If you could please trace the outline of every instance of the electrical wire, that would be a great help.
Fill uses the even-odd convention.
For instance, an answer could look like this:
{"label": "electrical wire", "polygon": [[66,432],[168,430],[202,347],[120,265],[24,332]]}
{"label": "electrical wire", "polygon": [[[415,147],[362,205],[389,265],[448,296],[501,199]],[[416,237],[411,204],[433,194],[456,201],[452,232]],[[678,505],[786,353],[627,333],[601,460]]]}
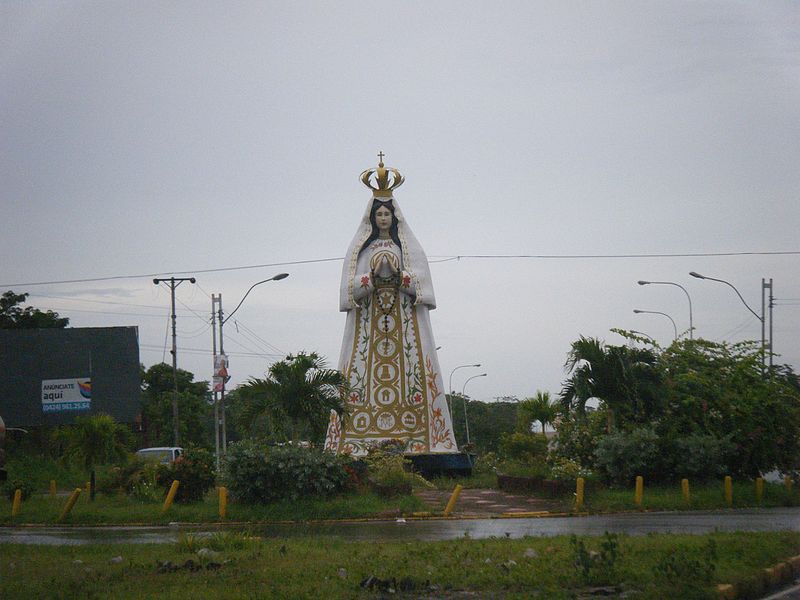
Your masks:
{"label": "electrical wire", "polygon": [[[749,256],[783,256],[800,255],[800,251],[745,251],[741,252],[707,252],[685,253],[641,253],[619,254],[515,254],[435,255],[431,258],[442,259],[430,262],[445,262],[453,260],[470,259],[554,259],[558,260],[591,259],[655,258],[716,257]],[[172,275],[210,273],[257,269],[270,267],[287,266],[341,261],[344,257],[330,257],[319,259],[312,259],[205,269],[170,271],[131,275],[123,275],[62,280],[7,283],[0,283],[0,288],[27,287],[43,285],[54,285],[148,278]]]}

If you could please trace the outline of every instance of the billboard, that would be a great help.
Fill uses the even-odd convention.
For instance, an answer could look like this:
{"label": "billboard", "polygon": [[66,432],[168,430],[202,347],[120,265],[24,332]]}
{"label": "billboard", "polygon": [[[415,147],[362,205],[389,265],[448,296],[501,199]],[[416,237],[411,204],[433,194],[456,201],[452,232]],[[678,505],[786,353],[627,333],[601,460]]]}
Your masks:
{"label": "billboard", "polygon": [[99,413],[109,414],[119,422],[133,422],[140,411],[140,370],[138,340],[138,329],[134,327],[108,327],[24,330],[0,330],[0,362],[3,366],[4,376],[0,380],[0,414],[8,426],[23,427],[72,423],[77,416]]}
{"label": "billboard", "polygon": [[91,379],[86,377],[81,379],[42,380],[42,409],[43,413],[77,410],[89,410],[91,406]]}

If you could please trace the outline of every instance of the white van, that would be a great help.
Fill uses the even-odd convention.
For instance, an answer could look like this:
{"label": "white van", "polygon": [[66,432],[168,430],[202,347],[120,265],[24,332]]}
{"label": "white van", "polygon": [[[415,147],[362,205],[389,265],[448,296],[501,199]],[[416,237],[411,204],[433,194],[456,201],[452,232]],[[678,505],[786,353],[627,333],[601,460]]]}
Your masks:
{"label": "white van", "polygon": [[137,456],[146,460],[150,460],[166,464],[173,462],[182,454],[183,450],[181,447],[153,447],[151,448],[144,448],[136,451]]}

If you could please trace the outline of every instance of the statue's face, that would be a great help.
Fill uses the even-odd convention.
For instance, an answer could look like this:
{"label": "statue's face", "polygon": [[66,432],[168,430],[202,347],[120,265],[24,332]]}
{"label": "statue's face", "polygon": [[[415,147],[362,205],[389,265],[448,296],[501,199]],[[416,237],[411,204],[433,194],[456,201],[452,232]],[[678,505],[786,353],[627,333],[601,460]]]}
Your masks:
{"label": "statue's face", "polygon": [[376,210],[375,215],[375,219],[376,225],[381,232],[384,232],[389,230],[392,224],[393,217],[390,209],[384,206],[382,206]]}

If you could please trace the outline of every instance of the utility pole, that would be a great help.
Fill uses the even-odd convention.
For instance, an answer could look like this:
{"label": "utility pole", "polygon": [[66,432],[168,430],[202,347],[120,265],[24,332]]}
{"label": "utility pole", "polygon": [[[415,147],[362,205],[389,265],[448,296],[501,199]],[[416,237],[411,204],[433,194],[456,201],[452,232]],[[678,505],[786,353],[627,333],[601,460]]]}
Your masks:
{"label": "utility pole", "polygon": [[[227,442],[226,411],[225,404],[225,377],[223,377],[219,403],[221,417],[220,421],[221,429],[221,451],[223,456],[226,456]],[[219,329],[219,343],[220,355],[224,355],[223,334],[223,329],[224,321],[222,303],[222,294],[220,293],[217,297]]]}
{"label": "utility pole", "polygon": [[172,347],[171,351],[172,357],[174,390],[172,406],[173,420],[173,434],[174,446],[180,446],[179,421],[178,398],[177,365],[176,324],[175,290],[183,281],[188,281],[193,284],[196,282],[195,277],[187,278],[178,278],[172,277],[168,279],[154,278],[153,282],[156,286],[163,282],[168,284],[171,292],[171,309],[172,331]]}
{"label": "utility pole", "polygon": [[770,352],[769,361],[769,366],[771,370],[773,366],[773,317],[774,295],[773,280],[771,277],[768,284],[769,288],[769,305],[768,303],[769,311],[769,348]]}
{"label": "utility pole", "polygon": [[[220,463],[220,425],[219,414],[218,393],[212,379],[212,394],[214,405],[215,452],[216,464],[217,471],[219,471]],[[212,361],[214,365],[214,369],[216,369],[216,362],[217,350],[216,337],[217,333],[216,328],[216,309],[217,299],[216,295],[212,293],[212,307],[211,314],[212,336],[212,344],[213,348],[212,357]]]}

